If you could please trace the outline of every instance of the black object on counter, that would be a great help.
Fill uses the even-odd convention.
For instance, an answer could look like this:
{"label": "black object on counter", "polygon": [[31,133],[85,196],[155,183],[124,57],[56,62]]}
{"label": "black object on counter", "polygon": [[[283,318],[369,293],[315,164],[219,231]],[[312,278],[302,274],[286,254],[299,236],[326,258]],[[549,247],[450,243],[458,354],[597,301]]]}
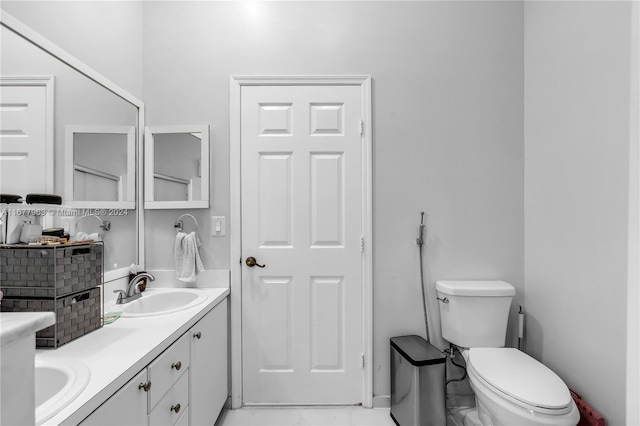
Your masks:
{"label": "black object on counter", "polygon": [[64,228],[50,228],[42,230],[42,235],[59,237],[61,238],[63,237],[65,233]]}
{"label": "black object on counter", "polygon": [[31,194],[27,194],[26,199],[26,204],[49,204],[60,205],[62,204],[62,200],[61,196],[53,194],[41,194],[33,193]]}
{"label": "black object on counter", "polygon": [[0,203],[5,204],[9,204],[22,203],[22,196],[13,194],[0,194]]}

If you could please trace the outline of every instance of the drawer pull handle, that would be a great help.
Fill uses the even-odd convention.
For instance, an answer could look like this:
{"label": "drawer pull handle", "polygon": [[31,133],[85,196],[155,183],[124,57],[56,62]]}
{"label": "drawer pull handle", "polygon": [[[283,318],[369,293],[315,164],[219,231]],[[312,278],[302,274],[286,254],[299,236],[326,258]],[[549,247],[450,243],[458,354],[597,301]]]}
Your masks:
{"label": "drawer pull handle", "polygon": [[142,389],[144,389],[145,392],[149,392],[149,391],[151,387],[151,381],[147,381],[147,382],[139,384],[139,390]]}
{"label": "drawer pull handle", "polygon": [[201,332],[196,332],[198,333],[194,333],[193,337],[197,339],[201,339]]}
{"label": "drawer pull handle", "polygon": [[179,412],[181,407],[179,403],[175,405],[173,405],[171,406],[170,411],[175,411],[173,412],[177,413]]}
{"label": "drawer pull handle", "polygon": [[181,362],[179,361],[177,362],[172,364],[171,366],[172,370],[174,367],[178,372],[181,368]]}

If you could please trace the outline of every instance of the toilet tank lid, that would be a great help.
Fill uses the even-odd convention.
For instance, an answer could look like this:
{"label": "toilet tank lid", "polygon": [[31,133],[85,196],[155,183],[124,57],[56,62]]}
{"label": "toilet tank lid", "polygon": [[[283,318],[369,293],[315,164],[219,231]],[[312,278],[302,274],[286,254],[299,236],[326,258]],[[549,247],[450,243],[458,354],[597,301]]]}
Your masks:
{"label": "toilet tank lid", "polygon": [[476,297],[489,296],[515,296],[515,288],[510,284],[504,281],[492,281],[470,280],[464,281],[436,281],[436,290],[444,294],[455,296],[472,296]]}

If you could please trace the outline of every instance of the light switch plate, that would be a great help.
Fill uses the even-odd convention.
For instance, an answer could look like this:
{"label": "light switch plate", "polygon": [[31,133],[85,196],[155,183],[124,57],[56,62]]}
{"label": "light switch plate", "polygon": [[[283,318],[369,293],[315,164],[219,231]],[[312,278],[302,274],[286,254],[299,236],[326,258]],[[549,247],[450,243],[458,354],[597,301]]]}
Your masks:
{"label": "light switch plate", "polygon": [[220,236],[226,236],[226,218],[223,216],[211,216],[211,236],[215,237]]}

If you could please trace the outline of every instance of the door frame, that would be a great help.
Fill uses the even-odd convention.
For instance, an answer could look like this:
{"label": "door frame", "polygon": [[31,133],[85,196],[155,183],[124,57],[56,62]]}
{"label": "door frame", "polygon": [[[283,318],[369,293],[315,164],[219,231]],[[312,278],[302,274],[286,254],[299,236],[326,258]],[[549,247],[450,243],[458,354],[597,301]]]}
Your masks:
{"label": "door frame", "polygon": [[362,380],[362,405],[371,409],[373,401],[373,358],[373,275],[372,164],[372,129],[371,76],[231,76],[230,81],[230,250],[231,290],[230,294],[231,402],[232,409],[240,408],[243,402],[242,357],[242,298],[241,263],[242,257],[241,234],[241,153],[240,145],[241,137],[241,90],[243,86],[357,86],[361,88],[362,123],[362,154],[363,166],[362,177],[363,189],[362,212],[364,244],[362,276],[362,342],[364,366]]}

